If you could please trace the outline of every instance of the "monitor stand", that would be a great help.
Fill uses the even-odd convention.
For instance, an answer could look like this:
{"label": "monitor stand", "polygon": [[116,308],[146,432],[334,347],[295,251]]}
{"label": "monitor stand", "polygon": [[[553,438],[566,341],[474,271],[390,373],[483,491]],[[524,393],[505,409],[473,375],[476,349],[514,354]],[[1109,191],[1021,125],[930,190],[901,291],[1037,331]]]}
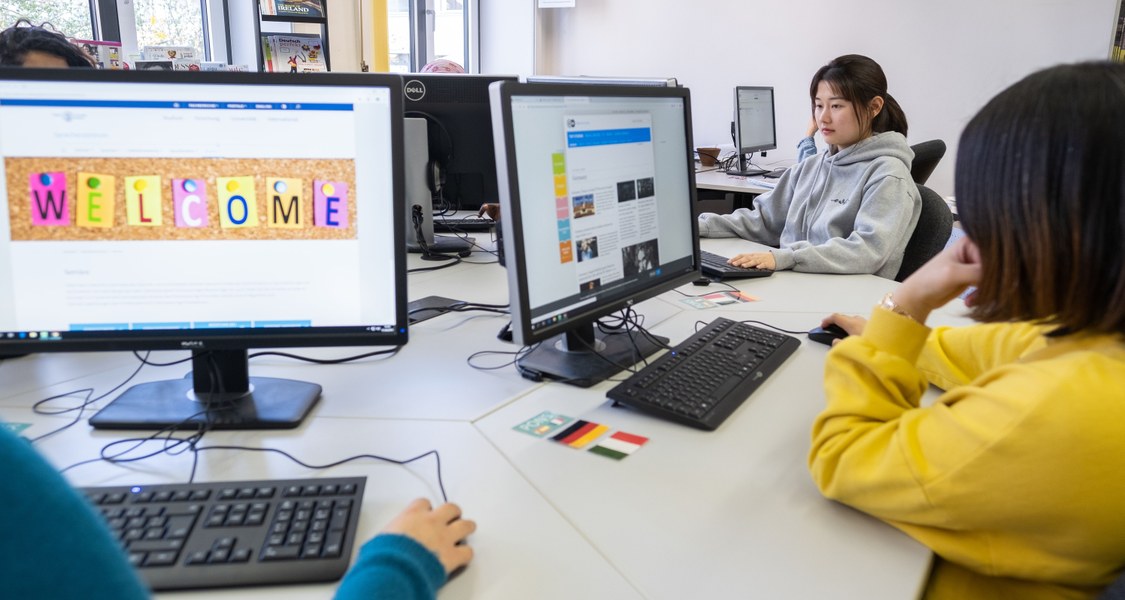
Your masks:
{"label": "monitor stand", "polygon": [[662,348],[667,347],[668,339],[660,336],[642,334],[638,331],[615,333],[600,332],[592,323],[571,330],[542,342],[534,349],[518,360],[518,369],[527,378],[544,377],[580,387],[589,387],[625,369],[629,368]]}
{"label": "monitor stand", "polygon": [[737,165],[725,171],[728,175],[745,176],[760,176],[770,172],[767,170],[758,168],[753,166],[750,161],[746,160],[744,155],[740,154],[738,157]]}
{"label": "monitor stand", "polygon": [[90,419],[90,425],[100,429],[188,429],[240,430],[259,429],[292,429],[299,425],[319,399],[322,386],[312,383],[283,379],[248,376],[248,350],[192,350],[193,371],[184,378],[140,384],[128,389]]}

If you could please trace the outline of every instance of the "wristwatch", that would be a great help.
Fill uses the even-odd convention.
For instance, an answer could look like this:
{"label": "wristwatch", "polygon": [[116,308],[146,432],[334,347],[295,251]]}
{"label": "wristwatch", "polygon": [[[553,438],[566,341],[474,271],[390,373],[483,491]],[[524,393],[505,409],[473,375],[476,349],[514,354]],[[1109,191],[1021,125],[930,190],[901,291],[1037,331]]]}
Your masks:
{"label": "wristwatch", "polygon": [[918,322],[918,320],[908,312],[896,303],[893,296],[893,292],[888,292],[882,299],[877,306]]}

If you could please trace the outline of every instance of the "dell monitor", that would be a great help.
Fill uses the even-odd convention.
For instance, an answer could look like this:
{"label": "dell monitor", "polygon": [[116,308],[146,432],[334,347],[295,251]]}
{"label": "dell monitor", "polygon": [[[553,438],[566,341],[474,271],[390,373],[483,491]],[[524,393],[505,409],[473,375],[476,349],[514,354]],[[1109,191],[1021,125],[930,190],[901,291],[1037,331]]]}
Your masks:
{"label": "dell monitor", "polygon": [[407,74],[403,76],[404,113],[407,118],[424,118],[427,122],[429,160],[426,167],[427,186],[433,198],[434,211],[478,210],[483,203],[498,203],[497,177],[492,142],[492,124],[489,106],[488,86],[495,81],[517,81],[515,76],[470,75],[465,74]]}
{"label": "dell monitor", "polygon": [[663,344],[635,330],[606,333],[595,321],[699,277],[698,230],[693,210],[695,195],[689,92],[685,88],[567,84],[502,84],[491,87],[497,165],[501,184],[501,209],[514,341],[534,348],[516,362],[524,376],[548,377],[584,387],[631,366]]}
{"label": "dell monitor", "polygon": [[729,174],[752,176],[766,174],[766,170],[754,167],[747,158],[746,154],[776,149],[776,132],[773,87],[737,86],[735,90],[735,119],[732,125],[737,156],[737,165],[729,170]]}
{"label": "dell monitor", "polygon": [[0,353],[69,351],[190,350],[194,369],[188,378],[140,384],[123,393],[90,420],[96,428],[288,428],[297,426],[319,398],[319,384],[248,376],[249,348],[398,345],[407,341],[404,240],[402,222],[402,120],[401,79],[396,76],[0,69],[0,310]]}

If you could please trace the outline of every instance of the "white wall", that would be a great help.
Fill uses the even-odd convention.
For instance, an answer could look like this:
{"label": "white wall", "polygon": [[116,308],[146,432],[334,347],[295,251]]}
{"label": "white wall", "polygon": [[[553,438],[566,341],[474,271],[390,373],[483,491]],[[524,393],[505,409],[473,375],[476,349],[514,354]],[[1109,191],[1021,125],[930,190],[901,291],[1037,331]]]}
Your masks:
{"label": "white wall", "polygon": [[578,0],[575,9],[538,9],[536,73],[557,75],[674,76],[692,91],[695,146],[728,144],[734,85],[773,85],[776,91],[779,147],[760,162],[796,158],[795,146],[810,120],[808,84],[817,68],[835,56],[850,53],[866,54],[880,63],[888,76],[889,92],[901,103],[909,119],[911,143],[937,138],[945,139],[950,149],[928,184],[944,196],[953,194],[953,166],[958,137],[965,123],[992,95],[1032,71],[1055,63],[1107,58],[1118,0],[860,0],[852,3],[835,0]]}
{"label": "white wall", "polygon": [[480,37],[479,41],[481,74],[512,74],[525,76],[534,74],[535,0],[479,0],[479,15]]}

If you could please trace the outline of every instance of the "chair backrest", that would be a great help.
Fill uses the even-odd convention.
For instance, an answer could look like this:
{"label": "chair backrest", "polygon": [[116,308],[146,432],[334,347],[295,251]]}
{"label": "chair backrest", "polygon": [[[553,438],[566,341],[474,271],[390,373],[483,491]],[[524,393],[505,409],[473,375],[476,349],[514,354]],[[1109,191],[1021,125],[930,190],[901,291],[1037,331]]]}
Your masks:
{"label": "chair backrest", "polygon": [[920,215],[915,229],[905,249],[902,264],[895,280],[902,281],[926,262],[944,249],[951,235],[953,220],[952,214],[944,199],[936,192],[919,184],[918,188],[922,202]]}
{"label": "chair backrest", "polygon": [[1098,600],[1125,600],[1125,573],[1123,573],[1109,586],[1098,596]]}
{"label": "chair backrest", "polygon": [[941,139],[934,139],[910,146],[915,154],[911,168],[911,175],[914,182],[920,185],[925,184],[946,152],[946,144]]}

